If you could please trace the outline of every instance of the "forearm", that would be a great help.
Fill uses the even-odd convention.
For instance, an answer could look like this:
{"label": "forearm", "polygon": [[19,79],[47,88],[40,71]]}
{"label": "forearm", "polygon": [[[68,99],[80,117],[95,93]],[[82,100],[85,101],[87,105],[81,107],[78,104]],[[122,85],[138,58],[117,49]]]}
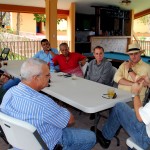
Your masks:
{"label": "forearm", "polygon": [[75,121],[74,116],[73,117],[72,113],[70,113],[70,118],[68,124],[68,126],[72,125]]}
{"label": "forearm", "polygon": [[52,55],[52,57],[56,56],[58,54],[56,54],[52,51],[48,52]]}
{"label": "forearm", "polygon": [[122,85],[131,86],[132,86],[134,82],[132,81],[130,81],[126,79],[122,78],[123,79],[120,79],[118,83]]}
{"label": "forearm", "polygon": [[139,113],[139,109],[142,105],[140,98],[137,94],[134,98],[134,108],[136,116],[138,120],[138,121],[142,122],[142,119]]}
{"label": "forearm", "polygon": [[133,71],[131,72],[129,72],[129,74],[133,81],[136,81],[136,78],[137,74]]}

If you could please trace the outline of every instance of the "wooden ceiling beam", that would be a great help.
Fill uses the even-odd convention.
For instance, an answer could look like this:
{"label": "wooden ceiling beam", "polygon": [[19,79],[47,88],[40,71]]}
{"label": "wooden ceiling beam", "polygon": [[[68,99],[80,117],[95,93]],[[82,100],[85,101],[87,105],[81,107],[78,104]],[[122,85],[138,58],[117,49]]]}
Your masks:
{"label": "wooden ceiling beam", "polygon": [[141,12],[134,15],[134,19],[137,19],[146,15],[150,14],[150,9],[146,9],[148,10],[145,10]]}
{"label": "wooden ceiling beam", "polygon": [[[39,7],[26,6],[14,5],[0,4],[0,11],[3,12],[13,12],[26,13],[41,14],[45,14],[45,8]],[[57,12],[58,15],[62,15],[67,16],[69,15],[69,10],[62,10],[58,9]]]}

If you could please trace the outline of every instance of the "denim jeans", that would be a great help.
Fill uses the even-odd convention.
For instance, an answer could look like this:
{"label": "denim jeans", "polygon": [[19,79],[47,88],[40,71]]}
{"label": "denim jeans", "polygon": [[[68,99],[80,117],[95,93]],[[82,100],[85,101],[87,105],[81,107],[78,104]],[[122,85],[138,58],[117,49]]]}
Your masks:
{"label": "denim jeans", "polygon": [[63,150],[91,150],[93,148],[96,143],[96,138],[95,133],[89,130],[80,129],[72,128],[64,128],[63,131],[61,140],[59,141],[59,145],[60,143],[63,147]]}
{"label": "denim jeans", "polygon": [[20,81],[20,79],[18,78],[12,78],[14,79],[10,79],[4,84],[3,84],[2,88],[7,91],[7,90],[13,86],[17,85]]}
{"label": "denim jeans", "polygon": [[136,117],[135,113],[127,104],[123,103],[117,103],[112,110],[108,119],[104,125],[102,129],[102,133],[105,138],[109,140],[111,140],[120,126],[121,125],[129,135],[138,145],[144,149],[146,149],[150,143],[150,139],[147,134],[146,131],[146,127],[144,123],[143,122],[139,122]]}

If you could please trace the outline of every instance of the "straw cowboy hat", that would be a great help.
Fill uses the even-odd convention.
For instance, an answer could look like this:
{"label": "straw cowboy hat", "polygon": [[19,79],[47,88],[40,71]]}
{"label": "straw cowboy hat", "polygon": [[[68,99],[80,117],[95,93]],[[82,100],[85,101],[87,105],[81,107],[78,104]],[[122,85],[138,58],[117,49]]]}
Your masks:
{"label": "straw cowboy hat", "polygon": [[128,54],[132,53],[141,52],[142,53],[146,50],[141,50],[140,45],[137,43],[131,43],[133,44],[129,44],[128,47],[128,51],[127,52]]}

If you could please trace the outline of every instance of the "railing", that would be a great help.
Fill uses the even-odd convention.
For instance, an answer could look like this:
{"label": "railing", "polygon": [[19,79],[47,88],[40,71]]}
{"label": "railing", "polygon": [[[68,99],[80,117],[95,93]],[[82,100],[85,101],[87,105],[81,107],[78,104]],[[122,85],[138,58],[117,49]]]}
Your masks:
{"label": "railing", "polygon": [[[33,57],[35,53],[37,53],[41,48],[42,50],[41,46],[40,41],[0,41],[0,47],[1,51],[2,49],[7,47],[10,48],[10,52],[9,57],[10,60],[22,60]],[[70,44],[70,42],[68,41],[59,41],[61,40],[57,41],[57,43],[58,47],[60,43],[64,42],[68,43],[69,46]]]}
{"label": "railing", "polygon": [[137,40],[137,41],[140,45],[142,50],[145,50],[145,54],[146,56],[150,56],[150,41]]}
{"label": "railing", "polygon": [[[35,53],[37,53],[41,48],[41,46],[40,41],[0,41],[0,47],[1,51],[2,49],[7,47],[11,49],[9,56],[9,59],[12,60],[22,60],[33,57]],[[138,40],[137,42],[140,44],[141,48],[145,50],[145,54],[146,56],[150,56],[150,41],[142,41]],[[59,41],[61,40],[57,41],[57,44],[59,48],[59,44],[63,42],[67,42],[69,46],[70,44],[70,42],[68,41]]]}

